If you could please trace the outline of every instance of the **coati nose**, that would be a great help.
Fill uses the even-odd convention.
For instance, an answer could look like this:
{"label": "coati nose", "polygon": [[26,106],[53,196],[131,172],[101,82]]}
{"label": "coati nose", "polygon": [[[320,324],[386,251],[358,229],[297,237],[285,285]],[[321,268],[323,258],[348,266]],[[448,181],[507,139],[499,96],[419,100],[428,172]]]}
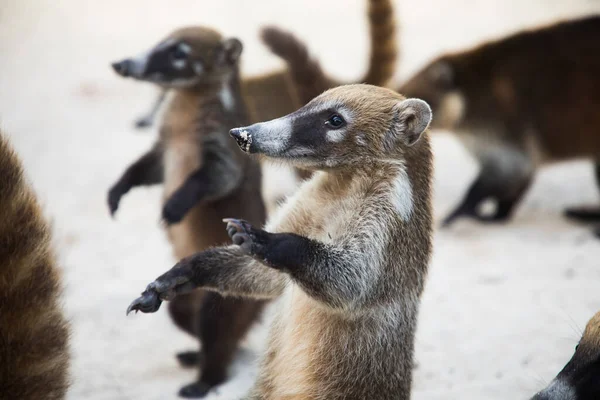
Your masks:
{"label": "coati nose", "polygon": [[252,135],[247,127],[240,128],[235,128],[230,130],[230,134],[236,141],[238,145],[242,150],[246,152],[250,152],[252,141]]}
{"label": "coati nose", "polygon": [[131,67],[132,63],[130,59],[126,59],[121,61],[112,63],[111,65],[115,72],[124,77],[130,76],[131,72]]}

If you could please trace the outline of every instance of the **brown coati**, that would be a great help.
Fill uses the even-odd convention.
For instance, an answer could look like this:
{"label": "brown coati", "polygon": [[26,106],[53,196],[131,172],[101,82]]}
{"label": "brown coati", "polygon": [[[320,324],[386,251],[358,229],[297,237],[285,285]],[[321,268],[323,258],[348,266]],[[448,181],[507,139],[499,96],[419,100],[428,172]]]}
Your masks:
{"label": "brown coati", "polygon": [[[241,83],[242,93],[247,105],[251,123],[274,119],[293,112],[324,91],[344,83],[325,75],[318,62],[311,57],[305,44],[289,33],[274,27],[265,27],[261,33],[262,40],[272,52],[285,60],[288,68],[262,75],[244,78]],[[393,4],[391,0],[368,0],[368,17],[370,33],[371,54],[367,72],[356,82],[384,86],[391,79],[395,71],[397,56],[396,27]],[[150,125],[164,95],[162,91],[149,113],[136,121],[136,125],[144,127]],[[305,171],[296,168],[297,175],[304,180],[310,175]]]}
{"label": "brown coati", "polygon": [[[164,203],[162,214],[175,255],[179,259],[212,246],[223,244],[229,238],[221,228],[221,218],[237,213],[244,215],[259,226],[265,222],[265,211],[260,193],[261,173],[258,161],[241,154],[228,133],[231,128],[247,121],[245,106],[240,95],[238,65],[243,45],[236,39],[223,39],[221,35],[210,29],[197,27],[177,30],[144,55],[114,64],[114,68],[122,75],[154,83],[171,90],[174,94],[162,122],[159,139],[152,149],[129,167],[109,192],[108,200],[111,214],[117,210],[120,198],[135,186],[164,183]],[[189,352],[179,354],[178,359],[185,365],[199,363],[201,371],[198,381],[181,389],[180,394],[185,397],[201,397],[226,378],[226,370],[240,341],[257,318],[264,305],[263,301],[225,297],[213,292],[196,291],[170,303],[169,311],[175,323],[186,332],[200,338],[203,353]]]}
{"label": "brown coati", "polygon": [[572,357],[563,369],[549,385],[543,390],[534,396],[531,400],[595,400],[600,399],[600,312],[597,312],[588,323]]}
{"label": "brown coati", "polygon": [[349,85],[331,89],[288,116],[230,131],[243,150],[316,171],[285,204],[263,229],[243,220],[227,219],[227,230],[235,245],[213,248],[186,258],[149,285],[144,293],[129,306],[128,311],[155,312],[163,300],[172,300],[198,287],[228,295],[267,299],[279,297],[277,316],[271,327],[269,347],[256,384],[247,398],[255,400],[296,399],[356,399],[401,400],[410,398],[414,337],[419,305],[432,248],[431,186],[432,157],[428,138],[423,134],[432,118],[427,103],[417,99],[408,99],[388,89],[366,85]]}
{"label": "brown coati", "polygon": [[20,161],[0,131],[0,398],[26,400],[60,400],[65,398],[69,383],[69,325],[64,315],[61,304],[62,287],[60,272],[51,244],[51,230],[44,218],[34,192],[25,177]]}
{"label": "brown coati", "polygon": [[[459,217],[469,217],[482,221],[503,221],[509,218],[514,208],[530,185],[536,168],[543,163],[586,157],[596,159],[596,179],[600,182],[600,73],[600,16],[593,16],[519,33],[504,39],[488,43],[471,50],[442,56],[425,67],[398,90],[406,95],[422,98],[431,105],[435,116],[431,126],[453,130],[478,161],[482,169],[460,205],[443,221],[446,226]],[[486,199],[496,200],[497,208],[491,215],[482,215],[478,207]]]}

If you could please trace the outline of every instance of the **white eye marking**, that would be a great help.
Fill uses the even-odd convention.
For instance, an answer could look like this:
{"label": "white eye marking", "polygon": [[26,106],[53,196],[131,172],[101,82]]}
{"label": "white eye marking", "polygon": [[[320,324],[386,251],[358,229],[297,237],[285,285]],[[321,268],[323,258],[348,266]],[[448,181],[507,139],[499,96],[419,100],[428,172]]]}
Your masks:
{"label": "white eye marking", "polygon": [[413,207],[413,198],[412,187],[408,176],[405,170],[403,168],[397,176],[392,186],[391,201],[398,213],[399,213],[403,220],[408,221],[412,215]]}
{"label": "white eye marking", "polygon": [[332,142],[337,143],[342,141],[345,137],[346,133],[343,129],[338,129],[340,130],[329,130],[326,134],[326,139],[330,142]]}
{"label": "white eye marking", "polygon": [[187,60],[183,59],[177,59],[179,60],[174,60],[172,63],[173,67],[174,67],[177,69],[184,69],[187,64]]}
{"label": "white eye marking", "polygon": [[194,72],[198,75],[200,75],[202,74],[204,70],[203,66],[201,62],[198,61],[193,63],[193,68]]}
{"label": "white eye marking", "polygon": [[191,48],[188,44],[184,43],[180,43],[178,46],[180,50],[188,54],[191,52]]}
{"label": "white eye marking", "polygon": [[221,89],[219,92],[219,97],[221,102],[223,106],[226,110],[231,111],[234,109],[234,100],[233,95],[230,88],[226,83]]}

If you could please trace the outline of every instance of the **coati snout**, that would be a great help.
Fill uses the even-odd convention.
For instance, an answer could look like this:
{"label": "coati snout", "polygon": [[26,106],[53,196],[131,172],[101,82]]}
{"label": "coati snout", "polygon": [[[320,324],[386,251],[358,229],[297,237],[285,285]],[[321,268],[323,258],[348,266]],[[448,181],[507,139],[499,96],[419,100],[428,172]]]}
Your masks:
{"label": "coati snout", "polygon": [[179,29],[150,50],[136,57],[129,58],[113,63],[112,67],[120,76],[151,82],[167,88],[182,88],[194,86],[200,84],[209,84],[221,81],[224,75],[231,73],[236,67],[238,59],[242,51],[242,44],[237,38],[223,39],[219,33],[210,29],[201,27]]}
{"label": "coati snout", "polygon": [[[246,152],[262,154],[268,157],[284,160],[296,166],[312,169],[325,169],[349,165],[363,161],[368,158],[396,160],[399,152],[415,143],[428,126],[432,118],[431,108],[421,99],[408,99],[390,90],[367,85],[348,85],[329,90],[295,112],[280,118],[240,128],[233,129],[229,132],[236,140],[241,149]],[[377,101],[366,101],[364,97],[365,89],[370,96],[377,98]]]}

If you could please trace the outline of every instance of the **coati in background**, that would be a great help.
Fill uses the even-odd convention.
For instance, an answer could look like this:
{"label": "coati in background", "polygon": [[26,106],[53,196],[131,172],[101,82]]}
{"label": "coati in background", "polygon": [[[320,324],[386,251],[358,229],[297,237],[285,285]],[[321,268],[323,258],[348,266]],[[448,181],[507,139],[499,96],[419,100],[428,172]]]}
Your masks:
{"label": "coati in background", "polygon": [[588,323],[578,345],[576,346],[574,355],[557,376],[546,388],[534,396],[531,400],[595,400],[600,399],[600,312],[597,312]]}
{"label": "coati in background", "polygon": [[264,230],[246,221],[227,219],[227,230],[235,245],[213,248],[186,258],[149,285],[144,293],[129,306],[128,311],[155,312],[163,300],[172,300],[198,287],[228,295],[267,299],[280,297],[278,314],[271,328],[269,347],[257,382],[248,399],[347,399],[407,400],[410,396],[414,337],[419,305],[432,248],[431,186],[432,162],[429,140],[424,133],[431,119],[431,109],[419,99],[408,99],[388,89],[366,85],[351,85],[334,88],[317,97],[299,110],[282,118],[230,131],[243,150],[316,171],[271,219]]}
{"label": "coati in background", "polygon": [[[459,217],[468,217],[487,222],[503,221],[509,218],[514,208],[530,185],[536,168],[544,163],[587,157],[596,160],[596,179],[600,185],[600,16],[593,16],[519,33],[503,39],[487,43],[472,50],[442,56],[428,65],[400,87],[399,91],[407,96],[422,98],[431,105],[435,116],[431,128],[452,129],[480,164],[481,169],[478,176],[459,206],[443,221],[446,226]],[[478,207],[485,199],[494,199],[497,205],[495,213],[483,216]],[[595,213],[600,217],[600,206]]]}
{"label": "coati in background", "polygon": [[20,160],[0,131],[0,328],[0,398],[26,400],[61,400],[65,398],[69,383],[69,341],[70,329],[60,303],[62,288],[60,272],[51,244],[51,230],[43,215],[35,194],[25,177]]}
{"label": "coati in background", "polygon": [[[242,93],[248,107],[251,122],[267,121],[293,112],[327,89],[344,84],[338,80],[330,77],[325,74],[317,61],[312,58],[305,44],[290,33],[274,27],[267,27],[262,30],[261,35],[263,41],[273,53],[286,60],[288,68],[266,74],[244,78],[241,82]],[[368,7],[371,53],[367,72],[356,82],[384,86],[391,79],[395,71],[397,55],[397,46],[395,16],[392,0],[368,0]],[[150,113],[137,120],[136,126],[149,126],[165,93],[161,92]],[[307,178],[309,174],[296,168],[296,172],[300,178]]]}
{"label": "coati in background", "polygon": [[[257,161],[241,153],[228,133],[231,128],[247,122],[245,105],[240,95],[239,62],[242,46],[237,39],[223,39],[220,34],[211,29],[196,27],[177,30],[144,55],[116,63],[114,67],[121,75],[150,82],[175,92],[163,119],[159,139],[152,149],[129,167],[109,192],[108,201],[112,215],[117,210],[121,197],[135,186],[164,183],[164,204],[161,217],[167,224],[168,236],[173,246],[175,256],[179,259],[229,240],[221,226],[223,217],[241,214],[261,227],[265,220],[265,211],[260,192],[261,182],[260,166]],[[184,365],[200,364],[201,373],[198,381],[181,389],[180,395],[186,397],[199,397],[205,395],[212,387],[226,380],[226,370],[232,359],[239,342],[259,315],[264,305],[263,301],[222,296],[215,292],[195,291],[170,303],[169,311],[174,322],[187,333],[199,337],[203,351],[182,353],[177,356]]]}

